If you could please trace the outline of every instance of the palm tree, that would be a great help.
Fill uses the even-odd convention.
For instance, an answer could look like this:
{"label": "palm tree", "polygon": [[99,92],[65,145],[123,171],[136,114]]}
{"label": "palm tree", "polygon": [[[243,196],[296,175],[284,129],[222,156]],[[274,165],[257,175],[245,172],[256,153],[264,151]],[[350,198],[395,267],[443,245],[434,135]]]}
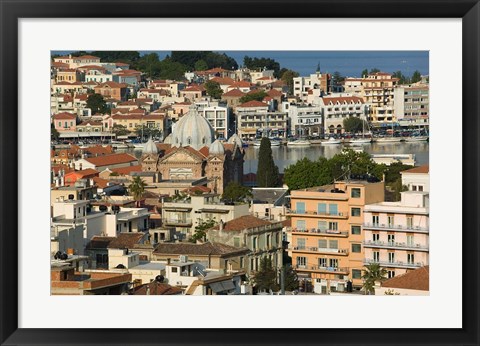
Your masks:
{"label": "palm tree", "polygon": [[362,289],[368,294],[375,294],[375,283],[384,281],[386,279],[387,271],[386,269],[382,267],[377,263],[372,263],[365,266],[365,272],[362,276],[364,283]]}
{"label": "palm tree", "polygon": [[138,203],[142,196],[145,190],[146,184],[139,176],[135,176],[132,181],[132,182],[128,187],[129,192],[131,196],[133,196],[136,202],[137,208],[139,203]]}

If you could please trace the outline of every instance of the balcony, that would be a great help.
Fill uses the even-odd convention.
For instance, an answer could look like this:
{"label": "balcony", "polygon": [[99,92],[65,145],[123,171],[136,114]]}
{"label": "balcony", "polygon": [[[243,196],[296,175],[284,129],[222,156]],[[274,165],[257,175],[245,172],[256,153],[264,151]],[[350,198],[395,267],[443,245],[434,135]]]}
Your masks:
{"label": "balcony", "polygon": [[326,236],[324,235],[331,236],[344,237],[348,237],[348,232],[343,232],[336,230],[326,230],[314,228],[310,229],[299,229],[293,228],[291,231],[294,233],[298,233],[302,234],[306,233],[311,234],[316,234]]}
{"label": "balcony", "polygon": [[321,266],[313,265],[315,266],[309,265],[296,265],[295,268],[298,271],[309,271],[313,272],[330,273],[337,273],[347,275],[349,274],[349,269],[345,267],[346,268],[338,267],[331,267]]}
{"label": "balcony", "polygon": [[411,262],[391,261],[379,261],[372,259],[364,259],[364,264],[369,264],[376,263],[383,267],[400,268],[412,269],[416,269],[424,266],[425,264],[422,262]]}
{"label": "balcony", "polygon": [[287,209],[287,215],[293,216],[300,215],[298,216],[319,217],[324,217],[340,219],[348,219],[348,212],[325,212],[311,211],[299,210]]}
{"label": "balcony", "polygon": [[364,223],[363,226],[364,229],[375,230],[393,231],[406,232],[425,233],[429,233],[429,231],[427,227],[414,226],[400,225],[388,224],[368,223]]}
{"label": "balcony", "polygon": [[288,249],[291,250],[299,252],[308,252],[328,254],[334,255],[347,256],[348,254],[348,249],[340,249],[328,248],[308,247],[300,247],[296,246],[298,247],[292,247]]}
{"label": "balcony", "polygon": [[163,221],[164,225],[169,226],[192,226],[192,221],[189,217],[188,219],[163,219]]}
{"label": "balcony", "polygon": [[428,252],[429,248],[427,245],[417,244],[409,244],[402,242],[403,243],[395,242],[373,241],[364,241],[363,243],[364,247],[371,248],[385,248],[389,249],[408,250],[421,251]]}

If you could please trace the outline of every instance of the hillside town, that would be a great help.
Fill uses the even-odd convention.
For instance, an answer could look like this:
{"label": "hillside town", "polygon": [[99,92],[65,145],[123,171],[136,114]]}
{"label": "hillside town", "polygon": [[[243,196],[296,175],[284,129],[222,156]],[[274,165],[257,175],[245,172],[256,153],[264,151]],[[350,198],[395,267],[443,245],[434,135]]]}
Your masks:
{"label": "hillside town", "polygon": [[[162,61],[155,53],[141,55],[137,52],[76,52],[51,55],[51,199],[51,295],[429,295],[429,162],[417,162],[416,153],[369,152],[369,147],[429,145],[429,78],[416,71],[410,76],[371,68],[354,77],[322,71],[320,64],[304,77],[269,58],[245,58],[241,66],[225,54],[210,52],[174,52]],[[314,155],[283,166],[274,150],[309,151]],[[255,152],[257,172],[245,170],[246,157]],[[335,150],[331,156],[322,155],[327,150]]]}

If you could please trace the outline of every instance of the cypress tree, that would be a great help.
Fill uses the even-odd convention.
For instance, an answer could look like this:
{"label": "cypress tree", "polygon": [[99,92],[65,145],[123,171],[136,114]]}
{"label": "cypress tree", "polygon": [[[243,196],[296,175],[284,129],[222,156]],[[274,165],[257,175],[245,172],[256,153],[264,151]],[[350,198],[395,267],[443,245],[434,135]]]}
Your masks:
{"label": "cypress tree", "polygon": [[264,136],[261,141],[260,149],[259,150],[257,176],[257,187],[276,187],[279,182],[279,173],[278,168],[275,164],[273,159],[270,140]]}

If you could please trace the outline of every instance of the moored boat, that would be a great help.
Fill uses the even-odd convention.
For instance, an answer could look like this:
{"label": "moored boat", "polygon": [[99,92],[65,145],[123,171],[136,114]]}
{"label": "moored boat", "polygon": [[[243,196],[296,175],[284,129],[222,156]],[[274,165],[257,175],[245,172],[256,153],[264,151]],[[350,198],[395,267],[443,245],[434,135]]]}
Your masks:
{"label": "moored boat", "polygon": [[311,144],[312,143],[308,140],[297,140],[293,141],[287,142],[287,146],[292,147],[297,147],[301,146],[305,147],[306,146],[310,146]]}
{"label": "moored boat", "polygon": [[336,139],[333,137],[331,137],[327,140],[322,142],[322,145],[337,145],[342,143],[342,140],[340,139]]}

